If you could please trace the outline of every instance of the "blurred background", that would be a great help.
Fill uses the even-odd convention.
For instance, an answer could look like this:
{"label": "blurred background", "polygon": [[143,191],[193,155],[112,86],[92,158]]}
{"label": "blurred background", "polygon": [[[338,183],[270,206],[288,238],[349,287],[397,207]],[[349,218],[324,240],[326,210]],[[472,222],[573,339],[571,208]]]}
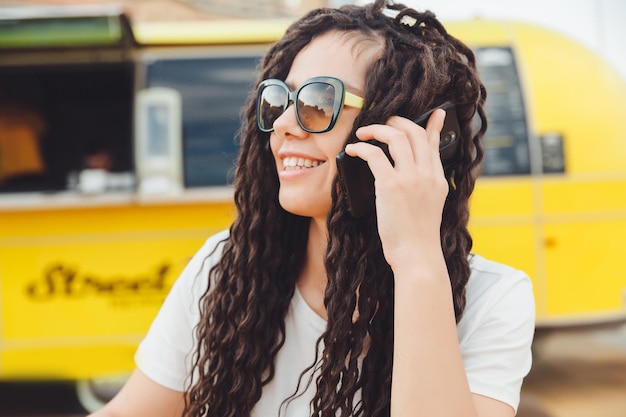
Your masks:
{"label": "blurred background", "polygon": [[442,20],[460,20],[478,18],[488,19],[490,18],[514,20],[528,22],[555,30],[597,52],[620,72],[626,78],[626,28],[622,23],[626,13],[626,4],[618,0],[578,0],[574,1],[558,0],[531,0],[521,3],[505,2],[494,0],[478,0],[474,1],[452,0],[441,1],[433,0],[415,0],[406,2],[418,8],[432,9]]}
{"label": "blurred background", "polygon": [[[231,182],[240,109],[255,81],[257,60],[293,19],[316,6],[339,6],[349,1],[103,0],[0,0],[0,416],[76,416],[97,408],[115,392],[133,367],[133,353],[178,273],[207,236],[227,227],[233,216]],[[524,383],[520,417],[624,417],[626,406],[626,267],[623,262],[626,227],[626,146],[622,126],[626,116],[626,3],[620,0],[529,0],[525,2],[426,0],[403,2],[418,9],[432,9],[452,33],[473,48],[488,94],[489,131],[485,137],[485,164],[473,198],[471,228],[477,253],[524,270],[532,277],[538,310],[533,370]]]}

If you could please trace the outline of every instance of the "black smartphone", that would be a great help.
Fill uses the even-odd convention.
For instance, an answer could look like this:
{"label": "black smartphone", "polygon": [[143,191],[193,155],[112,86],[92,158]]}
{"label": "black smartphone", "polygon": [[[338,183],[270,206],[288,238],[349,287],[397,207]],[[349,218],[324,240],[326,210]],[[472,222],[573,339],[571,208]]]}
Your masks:
{"label": "black smartphone", "polygon": [[[360,217],[372,211],[375,206],[374,178],[366,162],[360,158],[349,156],[343,151],[338,154],[336,159],[339,176],[348,209],[353,217]],[[440,138],[440,154],[444,168],[454,163],[457,157],[457,150],[460,139],[460,129],[455,107],[452,103],[447,102],[442,105],[432,109],[418,118],[414,122],[420,126],[425,127],[429,117],[436,109],[441,108],[446,111],[446,115]],[[393,165],[387,144],[371,139],[368,143],[381,147]]]}

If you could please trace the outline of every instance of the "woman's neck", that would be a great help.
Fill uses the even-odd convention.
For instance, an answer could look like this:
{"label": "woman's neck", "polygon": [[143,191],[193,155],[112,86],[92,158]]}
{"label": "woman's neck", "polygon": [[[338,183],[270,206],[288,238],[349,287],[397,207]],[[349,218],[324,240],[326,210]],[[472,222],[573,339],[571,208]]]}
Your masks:
{"label": "woman's neck", "polygon": [[306,302],[318,315],[325,319],[327,318],[326,311],[323,300],[327,282],[327,277],[325,269],[324,260],[328,239],[325,221],[312,219],[310,224],[306,258],[305,263],[297,281],[298,289]]}

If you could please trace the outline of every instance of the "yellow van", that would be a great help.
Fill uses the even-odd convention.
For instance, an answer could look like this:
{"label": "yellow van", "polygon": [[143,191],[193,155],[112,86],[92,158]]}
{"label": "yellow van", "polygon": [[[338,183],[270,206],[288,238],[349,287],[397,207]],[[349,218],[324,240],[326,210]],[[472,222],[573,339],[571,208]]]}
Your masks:
{"label": "yellow van", "polygon": [[562,35],[531,25],[512,22],[492,22],[479,20],[446,25],[450,31],[475,49],[479,68],[488,90],[487,109],[490,125],[485,140],[486,153],[483,173],[472,200],[471,228],[477,252],[525,270],[533,278],[537,307],[537,327],[539,331],[626,321],[626,263],[622,262],[626,232],[626,145],[622,125],[626,120],[626,81],[597,55]]}
{"label": "yellow van", "polygon": [[[11,170],[0,168],[0,380],[31,379],[59,379],[80,381],[127,375],[133,368],[133,354],[175,278],[206,237],[228,226],[233,216],[230,175],[237,152],[236,138],[240,109],[254,84],[258,59],[287,26],[287,21],[226,21],[132,24],[118,8],[3,9],[0,13],[0,104],[0,129],[5,108],[17,109],[39,129],[12,128],[0,132],[0,162],[9,149],[31,163],[21,172],[13,157]],[[489,93],[487,112],[490,118],[484,172],[473,197],[471,226],[477,253],[528,271],[534,282],[539,330],[625,320],[626,265],[620,262],[622,236],[626,234],[626,144],[620,128],[626,114],[626,82],[597,56],[568,39],[547,30],[513,22],[470,21],[448,24],[449,30],[473,47]],[[16,151],[7,138],[17,133],[34,145]],[[98,407],[90,402],[93,391],[81,381],[81,397],[87,409]]]}

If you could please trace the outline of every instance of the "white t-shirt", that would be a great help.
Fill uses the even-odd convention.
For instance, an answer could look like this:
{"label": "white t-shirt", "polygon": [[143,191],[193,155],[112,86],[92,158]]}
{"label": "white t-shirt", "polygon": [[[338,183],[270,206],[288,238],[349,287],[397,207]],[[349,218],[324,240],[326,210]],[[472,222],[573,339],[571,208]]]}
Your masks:
{"label": "white t-shirt", "polygon": [[[522,381],[531,368],[531,346],[534,330],[534,302],[531,282],[527,275],[510,267],[473,255],[470,262],[472,272],[466,290],[467,303],[462,320],[458,323],[457,330],[465,368],[471,391],[506,403],[517,409]],[[199,299],[207,286],[208,272],[221,256],[221,246],[207,258],[219,242],[228,236],[228,230],[211,237],[192,259],[174,285],[145,338],[138,348],[135,358],[138,368],[155,382],[174,390],[184,391],[191,369],[192,354],[195,344],[194,328],[199,320]],[[314,362],[316,342],[326,328],[326,322],[309,307],[296,289],[285,320],[287,340],[275,359],[276,373],[272,381],[264,386],[262,397],[253,409],[252,417],[277,417],[282,403],[281,416],[309,416],[309,404],[315,389],[313,382],[307,392],[284,405],[283,401],[294,394],[302,371]],[[309,378],[305,377],[302,381],[302,390]]]}

